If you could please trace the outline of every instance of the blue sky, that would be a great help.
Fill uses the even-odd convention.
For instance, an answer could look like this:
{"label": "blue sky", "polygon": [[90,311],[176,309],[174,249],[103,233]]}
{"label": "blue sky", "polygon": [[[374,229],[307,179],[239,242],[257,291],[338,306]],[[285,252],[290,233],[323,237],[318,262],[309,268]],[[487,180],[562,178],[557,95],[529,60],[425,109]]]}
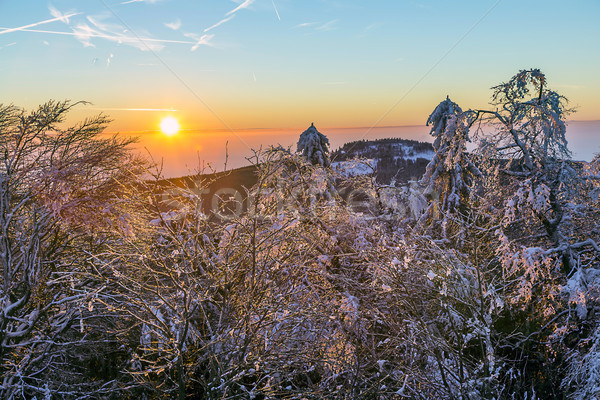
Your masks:
{"label": "blue sky", "polygon": [[18,1],[0,0],[0,103],[12,103],[29,108],[52,98],[90,101],[94,104],[77,110],[75,118],[103,110],[115,119],[110,129],[122,132],[153,131],[164,114],[176,114],[184,130],[236,130],[252,128],[303,129],[313,121],[321,127],[361,127],[423,124],[432,108],[447,94],[464,108],[486,107],[492,86],[508,79],[522,68],[540,68],[546,75],[552,88],[567,96],[578,109],[575,120],[600,120],[600,79],[596,71],[600,62],[599,0],[567,1],[480,0],[476,1],[425,0],[415,1],[258,0],[178,0]]}

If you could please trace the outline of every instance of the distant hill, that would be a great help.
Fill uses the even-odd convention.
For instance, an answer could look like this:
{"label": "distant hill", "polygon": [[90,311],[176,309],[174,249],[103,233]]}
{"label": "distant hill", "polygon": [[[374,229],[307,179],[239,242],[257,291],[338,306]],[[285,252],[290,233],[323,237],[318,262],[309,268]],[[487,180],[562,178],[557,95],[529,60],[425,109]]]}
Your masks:
{"label": "distant hill", "polygon": [[235,210],[224,211],[220,209],[231,207],[243,207],[239,211],[245,210],[247,206],[246,201],[246,190],[252,188],[257,182],[257,167],[253,165],[226,171],[206,174],[200,174],[166,179],[156,182],[149,182],[152,186],[158,201],[165,211],[178,208],[189,198],[186,191],[190,190],[202,198],[201,208],[204,213],[208,214],[216,210],[220,210],[225,213],[235,212]]}
{"label": "distant hill", "polygon": [[[405,139],[391,138],[368,141],[363,140],[347,143],[331,153],[332,167],[343,173],[361,175],[375,172],[377,182],[381,184],[390,184],[394,179],[397,184],[406,183],[411,180],[418,180],[424,173],[427,165],[434,155],[432,144]],[[237,212],[246,210],[246,189],[252,188],[257,182],[257,166],[249,166],[217,173],[203,174],[166,179],[156,182],[152,182],[154,192],[165,211],[171,209],[180,207],[188,196],[186,190],[191,190],[202,198],[202,211],[206,213],[217,210],[224,214],[233,213],[238,206]],[[366,163],[354,163],[353,160],[367,160]]]}
{"label": "distant hill", "polygon": [[394,138],[372,140],[364,140],[347,143],[331,153],[332,167],[335,167],[341,163],[355,159],[368,159],[370,164],[375,170],[377,182],[381,184],[390,184],[393,179],[398,183],[406,183],[411,180],[418,180],[424,173],[427,165],[434,155],[434,151],[431,143],[421,142],[413,140]]}

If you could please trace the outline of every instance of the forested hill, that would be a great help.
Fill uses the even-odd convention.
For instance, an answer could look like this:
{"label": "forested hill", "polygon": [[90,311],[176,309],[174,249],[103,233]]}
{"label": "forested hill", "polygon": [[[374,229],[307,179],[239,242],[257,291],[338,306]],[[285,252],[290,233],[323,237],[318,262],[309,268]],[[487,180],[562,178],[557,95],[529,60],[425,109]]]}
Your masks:
{"label": "forested hill", "polygon": [[393,180],[398,183],[405,183],[411,180],[418,180],[423,174],[427,165],[434,155],[434,151],[431,143],[421,142],[413,140],[394,138],[372,140],[362,140],[347,143],[331,153],[331,158],[334,168],[337,163],[355,159],[368,159],[373,161],[371,165],[375,168],[377,182],[381,184],[388,184]]}
{"label": "forested hill", "polygon": [[[369,141],[363,140],[347,143],[331,153],[332,167],[340,169],[342,162],[354,160],[369,160],[369,164],[376,168],[376,175],[378,183],[389,184],[394,177],[396,182],[403,183],[421,178],[427,165],[434,153],[432,145],[429,143],[397,138],[387,138]],[[245,188],[251,188],[257,181],[257,166],[252,165],[221,172],[194,175],[167,179],[157,182],[159,187],[202,187],[206,193],[213,193],[226,188],[233,188],[241,191]]]}

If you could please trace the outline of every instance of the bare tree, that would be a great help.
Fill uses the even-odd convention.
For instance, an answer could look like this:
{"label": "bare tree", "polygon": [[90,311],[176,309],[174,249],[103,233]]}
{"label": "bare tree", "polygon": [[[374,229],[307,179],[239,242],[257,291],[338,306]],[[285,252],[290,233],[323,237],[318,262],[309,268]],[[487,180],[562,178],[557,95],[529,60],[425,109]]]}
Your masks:
{"label": "bare tree", "polygon": [[134,179],[139,162],[131,156],[128,148],[132,141],[115,137],[104,138],[100,136],[109,119],[100,115],[69,127],[63,126],[65,115],[76,103],[50,101],[30,113],[13,106],[0,106],[0,262],[2,274],[0,281],[0,355],[2,378],[0,396],[4,398],[22,398],[49,393],[65,397],[78,397],[87,390],[76,367],[69,365],[69,352],[85,341],[85,322],[82,312],[88,302],[101,288],[85,278],[82,247],[99,247],[99,242],[92,238],[103,231],[114,230],[128,231],[130,227],[119,206],[119,193]]}

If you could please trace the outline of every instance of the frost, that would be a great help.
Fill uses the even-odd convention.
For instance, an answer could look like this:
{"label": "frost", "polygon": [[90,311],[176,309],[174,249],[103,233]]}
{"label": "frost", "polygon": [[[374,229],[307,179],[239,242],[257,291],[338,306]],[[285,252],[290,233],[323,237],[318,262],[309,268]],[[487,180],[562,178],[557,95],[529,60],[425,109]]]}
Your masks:
{"label": "frost", "polygon": [[321,133],[315,128],[313,123],[309,128],[301,134],[297,146],[297,151],[302,154],[304,158],[314,165],[318,165],[326,167],[330,166],[329,153],[329,141],[326,136]]}
{"label": "frost", "polygon": [[580,267],[571,277],[563,287],[562,285],[561,292],[568,297],[568,301],[574,304],[579,318],[581,319],[585,319],[588,313],[586,301],[586,292],[587,294],[585,278],[582,270]]}
{"label": "frost", "polygon": [[370,159],[368,160],[361,160],[339,161],[331,163],[331,168],[335,171],[340,175],[344,177],[352,177],[373,174],[375,171],[377,164],[375,160]]}

